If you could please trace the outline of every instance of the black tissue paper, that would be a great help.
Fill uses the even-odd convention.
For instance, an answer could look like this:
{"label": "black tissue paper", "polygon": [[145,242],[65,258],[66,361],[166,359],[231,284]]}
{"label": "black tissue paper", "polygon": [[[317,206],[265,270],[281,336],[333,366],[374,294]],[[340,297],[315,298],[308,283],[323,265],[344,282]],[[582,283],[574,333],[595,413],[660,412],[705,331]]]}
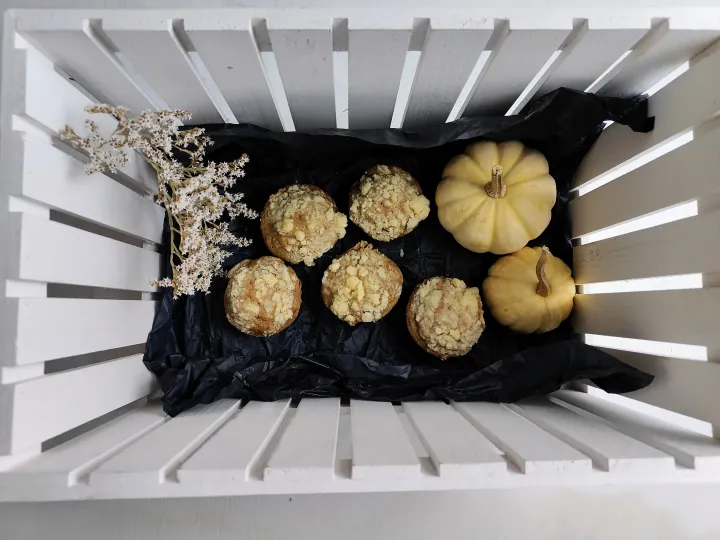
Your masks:
{"label": "black tissue paper", "polygon": [[[589,379],[608,392],[626,393],[649,385],[652,377],[583,342],[574,333],[569,319],[553,331],[538,335],[520,335],[498,324],[485,309],[486,328],[477,345],[464,357],[441,361],[416,346],[405,326],[405,308],[411,291],[419,283],[432,276],[453,276],[479,288],[498,255],[473,253],[461,247],[439,223],[433,201],[430,216],[409,235],[387,243],[374,241],[349,221],[346,236],[310,268],[303,264],[292,266],[302,282],[302,308],[296,321],[287,330],[266,339],[243,334],[230,325],[224,314],[225,278],[215,278],[210,293],[172,299],[172,289],[164,290],[161,305],[148,338],[143,362],[160,380],[165,411],[173,416],[199,403],[209,403],[220,398],[245,398],[259,400],[333,396],[375,400],[474,400],[509,402],[554,391],[570,380]],[[559,193],[549,227],[529,246],[547,245],[553,254],[572,266],[568,197],[574,172],[609,120],[628,125],[635,131],[648,132],[652,127],[645,101],[605,98],[561,88],[544,97],[520,116],[468,118],[411,132],[394,129],[372,130],[320,130],[307,133],[278,133],[247,124],[203,126],[214,143],[206,157],[217,162],[233,160],[246,152],[250,157],[246,177],[235,186],[246,195],[246,202],[259,212],[271,194],[290,183],[306,183],[320,186],[335,200],[341,212],[348,214],[349,189],[367,169],[377,164],[396,165],[412,173],[431,202],[445,164],[474,140],[518,140],[546,155]],[[398,264],[404,276],[403,294],[394,309],[381,321],[351,327],[337,318],[322,303],[320,288],[322,275],[332,259],[362,240],[367,240]],[[269,254],[260,234],[259,222],[238,218],[231,226],[236,233],[254,240],[248,248],[234,248],[224,267],[228,270],[242,260]]]}

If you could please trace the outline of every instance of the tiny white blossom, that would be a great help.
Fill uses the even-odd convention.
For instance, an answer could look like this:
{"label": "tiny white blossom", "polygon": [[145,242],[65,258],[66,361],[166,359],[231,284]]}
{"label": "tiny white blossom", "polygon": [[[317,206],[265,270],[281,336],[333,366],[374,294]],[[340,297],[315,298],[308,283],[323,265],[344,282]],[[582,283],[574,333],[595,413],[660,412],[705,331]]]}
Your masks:
{"label": "tiny white blossom", "polygon": [[[85,122],[86,136],[80,136],[71,126],[65,126],[60,132],[61,137],[87,153],[90,159],[85,168],[88,174],[109,170],[116,173],[128,163],[128,149],[139,152],[155,169],[158,179],[157,203],[166,209],[170,230],[170,239],[172,277],[153,281],[153,285],[173,288],[174,297],[208,291],[214,276],[225,275],[221,265],[231,254],[220,246],[249,246],[250,239],[235,236],[229,229],[228,223],[220,221],[226,212],[230,219],[241,216],[250,219],[258,218],[258,214],[242,202],[243,194],[227,192],[245,173],[244,168],[249,160],[247,154],[230,163],[204,162],[206,148],[213,144],[202,128],[192,128],[181,131],[182,121],[190,118],[190,113],[182,110],[145,111],[133,118],[127,118],[127,108],[104,105],[92,105],[85,108],[87,113],[111,115],[118,123],[113,132],[106,136],[101,135],[97,124],[88,118]],[[183,163],[175,158],[183,155]]]}

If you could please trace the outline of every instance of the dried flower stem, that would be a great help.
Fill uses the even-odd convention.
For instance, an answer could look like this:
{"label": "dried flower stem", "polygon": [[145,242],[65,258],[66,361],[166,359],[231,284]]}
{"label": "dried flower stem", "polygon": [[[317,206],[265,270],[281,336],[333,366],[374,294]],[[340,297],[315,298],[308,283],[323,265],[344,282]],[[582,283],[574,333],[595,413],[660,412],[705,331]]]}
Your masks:
{"label": "dried flower stem", "polygon": [[[114,173],[128,162],[128,148],[137,151],[156,170],[158,181],[157,203],[165,208],[170,232],[170,257],[172,277],[153,282],[158,285],[173,288],[174,297],[208,291],[213,277],[222,274],[222,263],[231,253],[219,246],[233,245],[243,247],[250,244],[251,240],[231,234],[228,221],[219,221],[226,214],[232,219],[241,215],[250,219],[256,219],[258,214],[245,205],[242,193],[230,193],[229,189],[245,174],[244,168],[248,161],[247,154],[230,163],[205,162],[205,150],[212,142],[200,127],[180,131],[181,122],[190,118],[190,113],[182,110],[146,111],[131,119],[126,116],[127,108],[104,105],[92,105],[85,108],[87,113],[111,115],[118,124],[108,136],[101,135],[97,123],[86,119],[87,136],[80,136],[71,126],[66,126],[59,135],[74,146],[87,152],[90,158],[85,170],[89,174],[109,170]],[[180,154],[186,154],[185,164],[175,159]]]}

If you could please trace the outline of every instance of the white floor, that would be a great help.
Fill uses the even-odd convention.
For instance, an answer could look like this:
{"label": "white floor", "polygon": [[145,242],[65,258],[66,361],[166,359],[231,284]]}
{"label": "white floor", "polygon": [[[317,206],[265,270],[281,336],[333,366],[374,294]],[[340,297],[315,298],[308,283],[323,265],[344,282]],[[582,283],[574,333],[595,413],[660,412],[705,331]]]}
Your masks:
{"label": "white floor", "polygon": [[0,538],[7,540],[55,539],[60,540],[214,540],[218,539],[307,540],[396,540],[411,539],[486,540],[493,539],[584,540],[607,539],[630,540],[717,540],[720,536],[720,520],[716,519],[720,487],[687,489],[655,488],[643,491],[508,491],[346,495],[334,496],[260,497],[150,501],[103,501],[78,503],[16,504],[0,505]]}

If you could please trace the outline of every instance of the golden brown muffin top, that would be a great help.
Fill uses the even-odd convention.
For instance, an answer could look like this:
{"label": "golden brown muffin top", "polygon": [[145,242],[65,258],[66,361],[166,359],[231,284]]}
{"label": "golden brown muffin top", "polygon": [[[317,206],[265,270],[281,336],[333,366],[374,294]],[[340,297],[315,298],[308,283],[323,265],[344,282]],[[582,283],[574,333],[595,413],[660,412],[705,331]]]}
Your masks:
{"label": "golden brown muffin top", "polygon": [[374,239],[382,241],[390,241],[411,232],[424,219],[428,217],[430,210],[429,200],[423,195],[419,184],[409,173],[398,167],[379,165],[366,171],[360,181],[353,186],[350,199],[350,219]]}
{"label": "golden brown muffin top", "polygon": [[270,197],[264,208],[261,219],[267,227],[263,232],[268,247],[273,253],[294,264],[302,262],[309,266],[314,265],[314,260],[330,249],[339,239],[344,237],[347,224],[347,217],[338,211],[334,201],[320,188],[310,185],[293,185],[281,189]]}
{"label": "golden brown muffin top", "polygon": [[277,257],[265,256],[255,260],[246,260],[235,266],[229,273],[229,280],[225,297],[225,307],[228,320],[241,331],[253,335],[272,335],[287,327],[297,315],[300,304],[301,285],[296,273]]}
{"label": "golden brown muffin top", "polygon": [[401,271],[393,261],[372,247],[369,243],[363,241],[335,259],[323,274],[322,285],[323,299],[328,308],[342,320],[352,325],[362,322],[373,322],[379,320],[393,308],[399,298],[402,288],[403,279]]}
{"label": "golden brown muffin top", "polygon": [[477,286],[469,289],[462,280],[454,278],[435,277],[427,280],[417,287],[411,298],[408,308],[413,314],[418,334],[430,351],[442,358],[466,354],[477,342],[485,327],[482,310],[482,304]]}

